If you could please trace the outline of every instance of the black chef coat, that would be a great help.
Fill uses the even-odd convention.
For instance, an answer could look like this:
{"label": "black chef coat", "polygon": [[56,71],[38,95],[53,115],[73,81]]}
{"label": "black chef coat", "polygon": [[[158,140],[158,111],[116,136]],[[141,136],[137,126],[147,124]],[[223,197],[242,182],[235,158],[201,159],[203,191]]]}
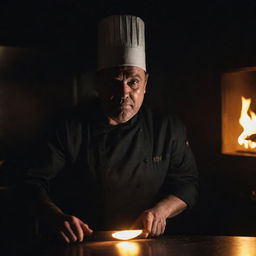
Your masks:
{"label": "black chef coat", "polygon": [[138,113],[127,122],[116,126],[109,125],[101,110],[100,105],[96,101],[78,108],[65,117],[56,130],[50,140],[48,154],[41,154],[40,159],[36,159],[35,164],[27,173],[26,182],[27,186],[30,190],[29,197],[37,200],[50,198],[65,212],[77,216],[87,223],[94,229],[119,229],[128,227],[137,218],[140,213],[149,208],[164,197],[171,194],[176,196],[187,203],[188,207],[194,206],[198,193],[198,173],[194,157],[186,137],[186,130],[182,122],[176,118],[168,115],[163,115],[155,112],[147,106],[143,105]]}

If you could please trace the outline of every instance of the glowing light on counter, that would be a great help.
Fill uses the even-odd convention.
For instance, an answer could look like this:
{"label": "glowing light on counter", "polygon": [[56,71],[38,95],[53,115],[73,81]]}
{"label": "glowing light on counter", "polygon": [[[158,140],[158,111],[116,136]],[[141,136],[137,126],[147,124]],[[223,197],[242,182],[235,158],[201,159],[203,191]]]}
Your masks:
{"label": "glowing light on counter", "polygon": [[140,248],[139,248],[138,244],[137,244],[133,242],[119,242],[116,246],[120,255],[125,256],[139,256],[140,252]]}

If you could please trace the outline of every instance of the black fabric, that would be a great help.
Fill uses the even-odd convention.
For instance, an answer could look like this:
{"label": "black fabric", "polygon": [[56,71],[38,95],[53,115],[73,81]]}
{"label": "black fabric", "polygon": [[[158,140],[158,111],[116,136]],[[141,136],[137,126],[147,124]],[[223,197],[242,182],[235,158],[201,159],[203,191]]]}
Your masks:
{"label": "black fabric", "polygon": [[186,137],[186,130],[181,121],[168,115],[162,115],[145,106],[129,121],[117,126],[110,126],[101,111],[100,105],[94,102],[80,107],[70,112],[68,116],[61,122],[49,141],[47,154],[42,152],[40,159],[35,159],[33,168],[28,171],[26,179],[27,195],[33,194],[33,199],[51,199],[65,212],[79,217],[90,225],[94,229],[116,229],[128,227],[142,211],[151,207],[160,199],[170,194],[175,195],[187,203],[188,207],[192,207],[197,199],[198,191],[198,173],[195,160]]}

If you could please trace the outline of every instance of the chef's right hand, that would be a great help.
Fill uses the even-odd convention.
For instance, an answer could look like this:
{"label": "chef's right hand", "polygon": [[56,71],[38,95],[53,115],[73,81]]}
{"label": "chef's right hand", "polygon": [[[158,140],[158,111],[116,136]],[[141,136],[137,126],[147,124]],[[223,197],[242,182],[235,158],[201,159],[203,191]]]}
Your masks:
{"label": "chef's right hand", "polygon": [[63,213],[58,216],[55,223],[55,234],[63,241],[67,243],[78,242],[82,242],[84,239],[86,235],[90,235],[93,231],[90,229],[88,225],[78,218],[74,216],[66,214]]}
{"label": "chef's right hand", "polygon": [[78,218],[74,216],[63,213],[58,207],[51,202],[46,202],[48,203],[44,203],[44,209],[41,213],[41,218],[45,224],[49,227],[51,233],[59,239],[64,242],[67,243],[82,242],[84,239],[86,235],[90,235],[93,232],[88,225]]}

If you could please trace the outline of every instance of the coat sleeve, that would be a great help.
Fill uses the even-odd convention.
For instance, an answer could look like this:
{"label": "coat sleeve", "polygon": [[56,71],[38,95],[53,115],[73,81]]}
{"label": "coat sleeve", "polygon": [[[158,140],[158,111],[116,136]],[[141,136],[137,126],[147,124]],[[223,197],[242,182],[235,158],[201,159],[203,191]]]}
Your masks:
{"label": "coat sleeve", "polygon": [[165,194],[172,194],[176,196],[182,200],[187,204],[189,208],[193,206],[196,202],[198,197],[199,191],[198,171],[197,166],[194,155],[192,151],[187,137],[186,128],[180,120],[176,119],[171,119],[169,124],[169,128],[167,132],[170,132],[170,156],[170,162],[168,171],[164,186]]}
{"label": "coat sleeve", "polygon": [[37,147],[33,153],[33,159],[30,160],[30,164],[25,174],[24,180],[21,186],[22,193],[25,193],[24,197],[29,200],[50,200],[50,181],[64,168],[66,159],[65,155],[64,150],[61,144],[61,138],[59,132],[56,132],[55,136],[51,136],[51,138],[48,138],[47,142],[43,143]]}
{"label": "coat sleeve", "polygon": [[78,133],[79,127],[76,122],[72,122],[65,120],[58,124],[52,132],[48,139],[45,143],[35,150],[33,159],[31,159],[31,163],[29,168],[27,169],[22,187],[23,192],[25,197],[30,200],[50,200],[51,181],[71,162],[73,161],[78,153],[80,147],[81,141],[81,135],[82,134]]}

